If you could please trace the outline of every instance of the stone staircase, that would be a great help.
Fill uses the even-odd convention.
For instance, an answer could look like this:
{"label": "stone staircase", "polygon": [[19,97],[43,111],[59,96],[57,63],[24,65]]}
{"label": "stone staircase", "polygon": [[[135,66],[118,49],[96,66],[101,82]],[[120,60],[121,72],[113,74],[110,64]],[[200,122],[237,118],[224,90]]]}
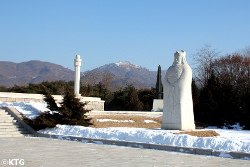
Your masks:
{"label": "stone staircase", "polygon": [[22,127],[9,113],[4,110],[0,108],[0,138],[3,137],[22,137],[29,134],[29,132]]}

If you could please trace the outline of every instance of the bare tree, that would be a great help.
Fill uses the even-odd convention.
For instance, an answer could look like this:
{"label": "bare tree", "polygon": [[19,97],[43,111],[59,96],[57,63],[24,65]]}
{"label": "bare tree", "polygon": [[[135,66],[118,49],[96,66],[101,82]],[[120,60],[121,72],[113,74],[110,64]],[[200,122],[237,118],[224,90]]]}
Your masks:
{"label": "bare tree", "polygon": [[208,80],[210,77],[213,71],[213,63],[215,59],[219,56],[219,52],[218,52],[210,46],[209,45],[205,45],[204,47],[200,49],[195,53],[193,58],[195,63],[197,64],[197,67],[195,69],[195,73],[194,73],[195,78],[201,86],[203,86],[207,84]]}
{"label": "bare tree", "polygon": [[246,48],[244,49],[239,53],[246,57],[250,58],[250,46],[246,46],[248,47],[244,47]]}
{"label": "bare tree", "polygon": [[229,84],[235,87],[240,87],[244,86],[246,89],[249,81],[249,73],[250,61],[250,57],[246,57],[238,54],[231,54],[233,55],[224,56],[215,60],[213,64],[213,68],[217,76],[219,77],[222,84]]}

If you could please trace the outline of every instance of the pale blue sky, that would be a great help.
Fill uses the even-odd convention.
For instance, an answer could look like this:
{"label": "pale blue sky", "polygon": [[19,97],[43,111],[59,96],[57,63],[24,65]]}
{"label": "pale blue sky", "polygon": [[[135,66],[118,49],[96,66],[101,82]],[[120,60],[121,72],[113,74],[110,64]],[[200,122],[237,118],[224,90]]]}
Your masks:
{"label": "pale blue sky", "polygon": [[76,53],[80,54],[83,60],[82,72],[105,64],[122,60],[126,60],[138,65],[149,68],[151,70],[156,70],[159,63],[164,70],[172,63],[175,50],[183,49],[187,51],[188,60],[192,66],[191,55],[206,44],[210,45],[214,48],[223,53],[230,53],[244,48],[250,45],[250,0],[0,0],[0,61],[8,61],[21,62],[31,60],[41,60],[59,64],[69,68],[73,68],[73,59]]}

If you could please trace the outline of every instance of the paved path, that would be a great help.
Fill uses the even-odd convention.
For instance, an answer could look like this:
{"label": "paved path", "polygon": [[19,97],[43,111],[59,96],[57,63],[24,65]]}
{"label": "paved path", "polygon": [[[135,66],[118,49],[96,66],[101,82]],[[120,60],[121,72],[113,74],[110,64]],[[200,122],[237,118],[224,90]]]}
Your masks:
{"label": "paved path", "polygon": [[[117,167],[128,167],[126,166],[137,167],[141,166],[144,167],[156,167],[161,166],[168,167],[183,167],[188,166],[193,167],[197,166],[202,167],[216,167],[222,166],[233,167],[240,166],[238,167],[250,166],[250,160],[244,160],[204,156],[198,155],[186,154],[155,150],[144,149],[123,147],[106,145],[88,144],[79,142],[41,138],[24,137],[20,138],[0,138],[0,159],[1,163],[4,163],[10,159],[24,159],[24,166],[33,167],[37,167],[41,166],[48,167],[52,166],[59,167],[76,167],[80,166],[89,167],[95,166],[106,167],[110,166]],[[23,161],[18,161],[21,165]],[[1,164],[0,166],[5,166]],[[4,165],[8,167],[9,165]]]}

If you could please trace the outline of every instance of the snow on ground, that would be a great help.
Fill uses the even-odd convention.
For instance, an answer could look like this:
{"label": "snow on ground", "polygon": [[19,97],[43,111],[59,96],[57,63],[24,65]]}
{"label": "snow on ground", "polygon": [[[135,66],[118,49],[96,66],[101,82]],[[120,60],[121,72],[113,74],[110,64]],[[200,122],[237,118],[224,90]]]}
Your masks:
{"label": "snow on ground", "polygon": [[29,102],[1,102],[0,100],[0,107],[13,107],[30,119],[33,119],[40,115],[40,113],[45,111],[49,111],[50,110],[46,108],[47,106],[47,104],[45,103],[31,101]]}
{"label": "snow on ground", "polygon": [[[137,142],[168,145],[187,147],[201,148],[205,148],[210,149],[221,151],[234,151],[245,152],[250,153],[250,131],[242,130],[214,129],[214,127],[210,127],[207,129],[212,129],[221,135],[220,136],[214,137],[196,137],[185,134],[173,134],[180,131],[176,130],[167,130],[155,129],[133,128],[95,128],[79,126],[57,125],[55,128],[40,130],[39,133],[53,134],[58,135],[73,136],[89,138],[99,138],[103,139],[116,140]],[[49,111],[46,107],[46,103],[30,102],[18,102],[10,103],[0,102],[0,107],[7,106],[15,107],[15,108],[28,117],[32,119],[39,115],[39,113],[45,111]],[[100,119],[99,121],[117,121],[119,120],[105,119]],[[150,123],[151,121],[145,119],[145,123]]]}
{"label": "snow on ground", "polygon": [[107,119],[97,119],[98,122],[115,122],[128,123],[132,123],[135,121],[131,120],[121,120]]}
{"label": "snow on ground", "polygon": [[115,140],[128,141],[157,144],[186,147],[203,148],[221,151],[228,151],[245,152],[250,153],[250,131],[228,130],[216,129],[214,130],[221,135],[217,137],[196,137],[184,134],[173,134],[180,131],[176,130],[166,130],[156,129],[132,128],[95,128],[79,126],[58,125],[54,128],[50,129],[40,130],[39,133],[51,134],[58,135],[72,136],[90,138]]}
{"label": "snow on ground", "polygon": [[156,121],[152,120],[144,120],[145,123],[158,123]]}

